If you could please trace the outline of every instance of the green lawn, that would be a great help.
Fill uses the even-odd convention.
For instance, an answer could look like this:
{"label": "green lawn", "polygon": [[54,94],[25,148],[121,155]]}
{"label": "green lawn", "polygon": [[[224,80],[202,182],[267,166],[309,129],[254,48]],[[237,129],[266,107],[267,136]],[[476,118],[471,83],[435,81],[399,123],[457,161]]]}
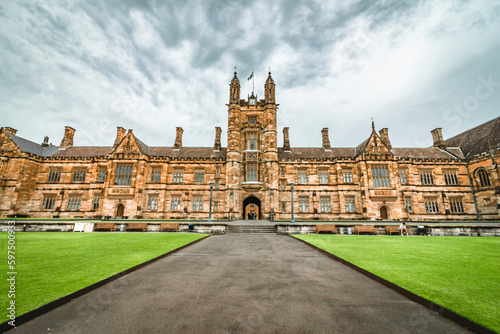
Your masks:
{"label": "green lawn", "polygon": [[469,319],[500,333],[500,238],[464,237],[420,237],[374,236],[310,235],[295,235],[296,238],[306,241],[342,258],[412,292],[447,308]]}
{"label": "green lawn", "polygon": [[[20,315],[122,271],[199,239],[206,234],[172,233],[102,233],[18,232],[16,236],[16,316]],[[0,232],[0,239],[1,258],[0,265],[2,280],[0,287],[0,296],[1,306],[4,311],[9,301],[6,281],[8,269],[7,264],[7,232]],[[5,310],[0,322],[7,321]]]}

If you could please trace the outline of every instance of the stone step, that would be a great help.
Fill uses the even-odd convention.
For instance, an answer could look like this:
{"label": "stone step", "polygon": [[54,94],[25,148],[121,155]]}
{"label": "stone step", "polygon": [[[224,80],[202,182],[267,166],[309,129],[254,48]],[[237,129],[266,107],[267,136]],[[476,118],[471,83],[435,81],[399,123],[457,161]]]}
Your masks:
{"label": "stone step", "polygon": [[275,228],[271,229],[264,228],[228,228],[229,231],[249,231],[253,230],[258,231],[276,231],[276,229]]}
{"label": "stone step", "polygon": [[258,229],[269,230],[273,230],[277,228],[274,226],[229,226],[226,228],[231,229]]}
{"label": "stone step", "polygon": [[276,234],[277,230],[275,226],[257,225],[228,225],[227,228],[226,233],[238,233],[259,234]]}

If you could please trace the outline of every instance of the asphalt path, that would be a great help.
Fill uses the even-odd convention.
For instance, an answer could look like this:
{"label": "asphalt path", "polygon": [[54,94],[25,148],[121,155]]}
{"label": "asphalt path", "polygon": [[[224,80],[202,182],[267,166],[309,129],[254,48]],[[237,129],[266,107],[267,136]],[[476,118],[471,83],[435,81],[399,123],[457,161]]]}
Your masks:
{"label": "asphalt path", "polygon": [[288,236],[278,235],[262,235],[235,234],[229,235],[213,236],[105,285],[11,331],[13,333],[266,333],[468,333],[464,328],[367,277]]}

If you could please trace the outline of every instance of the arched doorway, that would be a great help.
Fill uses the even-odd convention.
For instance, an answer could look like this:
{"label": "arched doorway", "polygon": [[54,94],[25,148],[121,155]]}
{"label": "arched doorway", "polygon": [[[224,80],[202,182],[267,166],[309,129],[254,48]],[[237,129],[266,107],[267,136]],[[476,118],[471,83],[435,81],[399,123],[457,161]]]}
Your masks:
{"label": "arched doorway", "polygon": [[381,219],[385,219],[384,220],[388,219],[388,212],[387,207],[383,206],[380,209],[380,215]]}
{"label": "arched doorway", "polygon": [[120,203],[121,204],[118,204],[116,211],[116,217],[123,217],[124,215],[124,205]]}
{"label": "arched doorway", "polygon": [[254,214],[254,219],[261,219],[261,204],[260,200],[253,196],[249,196],[251,197],[246,198],[243,203],[243,209],[244,219],[250,219],[250,213]]}

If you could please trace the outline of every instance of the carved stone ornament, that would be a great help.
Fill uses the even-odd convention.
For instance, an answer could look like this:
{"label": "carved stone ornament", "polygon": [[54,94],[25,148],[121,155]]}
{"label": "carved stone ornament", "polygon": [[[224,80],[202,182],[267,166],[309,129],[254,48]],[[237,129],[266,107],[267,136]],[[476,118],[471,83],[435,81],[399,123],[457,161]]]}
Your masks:
{"label": "carved stone ornament", "polygon": [[246,160],[249,161],[257,161],[258,159],[258,153],[256,152],[248,152],[246,155]]}

